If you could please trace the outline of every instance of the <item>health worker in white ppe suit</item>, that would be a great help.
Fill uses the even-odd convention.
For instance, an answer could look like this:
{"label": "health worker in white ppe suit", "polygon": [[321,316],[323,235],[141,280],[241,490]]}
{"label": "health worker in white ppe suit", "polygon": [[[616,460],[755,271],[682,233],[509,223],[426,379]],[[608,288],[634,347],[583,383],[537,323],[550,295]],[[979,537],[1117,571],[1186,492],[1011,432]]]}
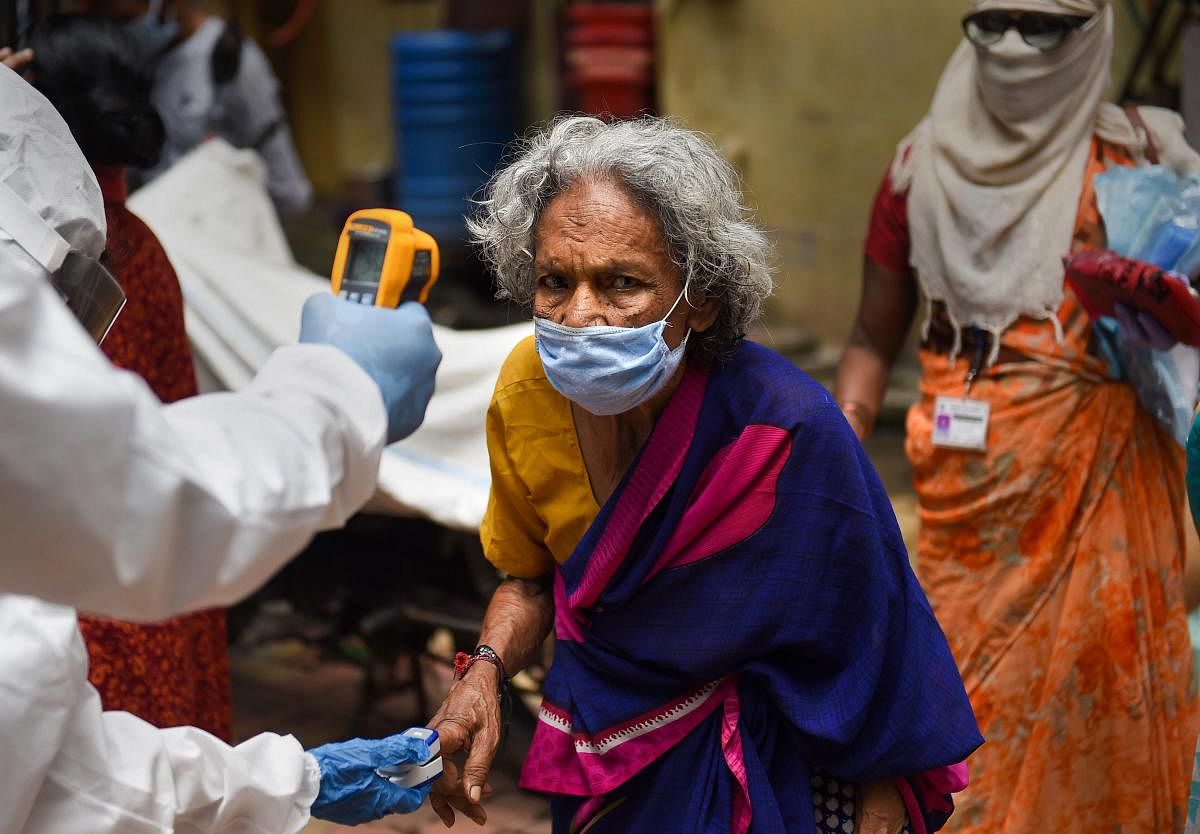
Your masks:
{"label": "health worker in white ppe suit", "polygon": [[98,265],[106,234],[100,191],[66,125],[45,99],[10,70],[0,67],[0,774],[0,833],[296,832],[314,815],[349,825],[417,807],[425,793],[395,787],[374,770],[427,756],[425,744],[406,737],[332,744],[306,752],[293,737],[264,734],[232,747],[195,728],[159,729],[127,713],[105,712],[87,680],[87,659],[73,607],[124,619],[155,619],[197,608],[231,604],[256,588],[321,529],[339,526],[372,494],[383,444],[414,430],[424,416],[439,358],[428,317],[419,306],[388,310],[353,306],[329,296],[315,296],[304,311],[300,344],[278,350],[247,390],[162,406],[138,376],[111,368],[71,311],[95,326],[72,282],[105,275]]}

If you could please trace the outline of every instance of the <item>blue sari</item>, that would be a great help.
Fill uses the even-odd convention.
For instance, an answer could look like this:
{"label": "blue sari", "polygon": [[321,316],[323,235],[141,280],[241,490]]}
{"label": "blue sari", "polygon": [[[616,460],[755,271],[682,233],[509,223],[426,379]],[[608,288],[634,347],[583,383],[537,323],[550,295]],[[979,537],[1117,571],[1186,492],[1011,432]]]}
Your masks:
{"label": "blue sari", "polygon": [[876,473],[827,391],[771,350],[745,342],[731,360],[711,367],[694,360],[637,459],[555,579],[557,647],[533,743],[522,774],[521,786],[553,794],[554,832],[812,834],[822,813],[813,807],[810,783],[815,770],[853,784],[893,779],[907,804],[914,831],[928,831],[945,821],[947,807],[927,797],[964,786],[940,770],[961,763],[982,741],[947,642],[910,568],[893,510]]}

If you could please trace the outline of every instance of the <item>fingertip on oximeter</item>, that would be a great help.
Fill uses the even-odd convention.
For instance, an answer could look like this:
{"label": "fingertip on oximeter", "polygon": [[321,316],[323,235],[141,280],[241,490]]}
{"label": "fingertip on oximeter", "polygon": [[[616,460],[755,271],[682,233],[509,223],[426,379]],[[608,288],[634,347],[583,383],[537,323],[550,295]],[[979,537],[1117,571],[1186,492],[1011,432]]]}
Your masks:
{"label": "fingertip on oximeter", "polygon": [[380,777],[388,779],[392,784],[409,789],[420,788],[440,777],[443,772],[443,765],[440,753],[440,742],[436,730],[422,727],[415,727],[404,731],[403,736],[421,739],[426,742],[429,753],[427,758],[422,762],[401,764],[379,768],[376,772]]}

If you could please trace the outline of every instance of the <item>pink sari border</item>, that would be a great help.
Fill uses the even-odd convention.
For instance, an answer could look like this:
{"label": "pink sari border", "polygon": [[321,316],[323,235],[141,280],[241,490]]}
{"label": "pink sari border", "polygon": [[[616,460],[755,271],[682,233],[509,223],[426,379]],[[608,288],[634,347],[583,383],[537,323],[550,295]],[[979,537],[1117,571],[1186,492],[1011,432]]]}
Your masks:
{"label": "pink sari border", "polygon": [[722,749],[725,760],[737,786],[732,799],[731,834],[747,834],[752,820],[752,811],[748,781],[739,726],[740,720],[740,699],[735,685],[723,702]]}
{"label": "pink sari border", "polygon": [[570,827],[572,833],[585,834],[597,821],[594,817],[604,809],[607,801],[607,796],[595,796],[582,803],[573,818]]}
{"label": "pink sari border", "polygon": [[647,582],[662,571],[700,561],[743,541],[757,531],[770,517],[776,506],[778,477],[791,455],[792,435],[782,428],[765,425],[752,425],[745,428],[738,438],[719,452],[705,469],[671,538],[646,578]]}
{"label": "pink sari border", "polygon": [[966,789],[969,785],[969,769],[966,761],[923,773],[918,778],[922,794],[929,793],[939,797],[960,792]]}
{"label": "pink sari border", "polygon": [[677,477],[690,446],[708,382],[708,368],[695,361],[688,363],[683,379],[658,421],[639,462],[608,520],[604,531],[590,557],[582,580],[569,599],[571,606],[584,609],[594,603],[620,566],[639,529]]}
{"label": "pink sari border", "polygon": [[950,795],[963,791],[969,784],[969,771],[966,761],[924,772],[905,782],[913,796],[913,801],[919,803],[919,807],[935,813],[950,815],[954,810],[954,805]]}
{"label": "pink sari border", "polygon": [[948,814],[953,812],[953,803],[946,797],[964,790],[969,784],[969,770],[966,761],[921,773],[911,780],[897,779],[893,783],[904,801],[906,806],[914,834],[927,834],[924,816],[924,809],[939,813]]}
{"label": "pink sari border", "polygon": [[901,778],[893,780],[893,785],[900,794],[905,806],[913,834],[928,834],[923,810],[913,791],[912,787],[906,779]]}
{"label": "pink sari border", "polygon": [[586,640],[585,629],[585,624],[582,620],[582,615],[569,605],[562,571],[555,569],[554,574],[555,630],[556,639],[568,642],[582,643]]}
{"label": "pink sari border", "polygon": [[677,744],[709,716],[735,689],[735,683],[729,678],[711,683],[642,716],[592,735],[575,732],[570,715],[551,704],[543,703],[531,747],[522,771],[520,786],[529,790],[578,796],[599,796],[619,787]]}

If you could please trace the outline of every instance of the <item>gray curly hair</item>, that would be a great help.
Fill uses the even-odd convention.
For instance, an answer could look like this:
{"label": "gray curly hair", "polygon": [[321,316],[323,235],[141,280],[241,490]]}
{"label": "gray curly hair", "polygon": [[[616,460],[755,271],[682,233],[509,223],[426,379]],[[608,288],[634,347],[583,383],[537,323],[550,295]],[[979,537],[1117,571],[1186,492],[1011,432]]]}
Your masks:
{"label": "gray curly hair", "polygon": [[656,117],[609,124],[591,117],[565,115],[520,140],[514,156],[491,179],[467,228],[481,255],[498,277],[497,297],[529,305],[534,298],[534,231],[542,212],[555,197],[579,181],[594,177],[614,178],[659,220],[670,256],[694,291],[717,301],[720,310],[714,327],[692,337],[696,348],[716,360],[728,358],[762,311],[763,303],[773,290],[770,243],[743,203],[737,175],[707,137]]}

